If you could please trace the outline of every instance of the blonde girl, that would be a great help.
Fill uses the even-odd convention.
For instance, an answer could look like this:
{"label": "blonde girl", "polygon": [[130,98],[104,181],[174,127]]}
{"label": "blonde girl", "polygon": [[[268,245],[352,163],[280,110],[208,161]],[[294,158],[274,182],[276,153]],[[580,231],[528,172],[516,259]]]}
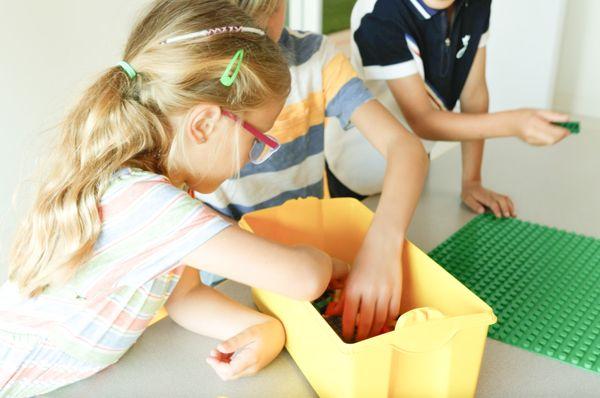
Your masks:
{"label": "blonde girl", "polygon": [[228,224],[188,194],[188,189],[206,194],[237,173],[246,162],[262,163],[279,145],[261,132],[270,130],[289,92],[290,74],[278,49],[243,11],[223,0],[157,0],[131,33],[121,64],[106,70],[85,93],[64,122],[33,206],[17,231],[9,266],[9,279],[0,289],[0,396],[25,397],[45,393],[94,374],[118,360],[139,338],[158,309],[165,304],[173,320],[192,331],[225,341],[208,355],[207,361],[224,380],[251,374],[268,364],[282,349],[285,331],[277,320],[239,305],[198,282],[198,269],[214,272],[240,282],[308,301],[319,296],[332,278],[344,275],[345,266],[333,266],[329,256],[313,248],[282,246],[256,237]]}

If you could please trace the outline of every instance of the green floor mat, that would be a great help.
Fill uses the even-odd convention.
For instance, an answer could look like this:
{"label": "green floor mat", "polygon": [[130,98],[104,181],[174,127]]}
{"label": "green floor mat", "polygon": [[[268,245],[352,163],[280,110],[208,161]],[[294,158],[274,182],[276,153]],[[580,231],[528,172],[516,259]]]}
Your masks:
{"label": "green floor mat", "polygon": [[431,257],[491,306],[498,317],[498,323],[490,327],[488,337],[600,373],[600,240],[513,219],[496,219],[493,215],[485,214],[475,218],[430,253]]}

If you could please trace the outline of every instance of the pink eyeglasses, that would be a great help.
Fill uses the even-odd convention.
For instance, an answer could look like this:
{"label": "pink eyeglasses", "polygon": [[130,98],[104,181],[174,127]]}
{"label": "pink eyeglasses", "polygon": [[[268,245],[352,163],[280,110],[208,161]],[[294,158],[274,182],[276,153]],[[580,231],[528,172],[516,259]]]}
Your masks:
{"label": "pink eyeglasses", "polygon": [[[242,127],[256,138],[255,139],[249,154],[251,163],[256,165],[261,164],[271,157],[281,146],[275,137],[265,134],[248,122],[242,121]],[[222,109],[221,111],[223,115],[237,122],[241,118],[229,111]]]}

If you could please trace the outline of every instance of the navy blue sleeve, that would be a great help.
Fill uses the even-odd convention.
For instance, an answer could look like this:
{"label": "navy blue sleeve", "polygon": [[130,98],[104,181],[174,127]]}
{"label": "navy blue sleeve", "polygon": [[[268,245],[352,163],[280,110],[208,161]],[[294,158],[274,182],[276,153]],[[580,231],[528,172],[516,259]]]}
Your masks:
{"label": "navy blue sleeve", "polygon": [[360,23],[353,35],[353,39],[358,49],[365,79],[389,80],[408,76],[419,72],[408,44],[413,41],[404,22],[410,16],[404,15],[407,10],[401,6],[400,2],[392,0],[378,0],[371,12],[367,13],[360,19]]}
{"label": "navy blue sleeve", "polygon": [[489,38],[490,21],[491,15],[491,0],[482,0],[481,3],[482,10],[481,11],[484,16],[482,19],[482,26],[480,31],[482,32],[478,45],[478,48],[485,47]]}

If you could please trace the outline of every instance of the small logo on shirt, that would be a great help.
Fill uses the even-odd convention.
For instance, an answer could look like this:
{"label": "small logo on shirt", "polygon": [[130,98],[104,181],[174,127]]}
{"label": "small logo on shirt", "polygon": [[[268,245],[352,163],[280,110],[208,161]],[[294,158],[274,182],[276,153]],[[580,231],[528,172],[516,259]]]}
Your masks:
{"label": "small logo on shirt", "polygon": [[465,35],[462,39],[462,41],[463,47],[457,52],[456,57],[457,59],[461,59],[464,55],[468,47],[469,42],[471,37],[470,35]]}

